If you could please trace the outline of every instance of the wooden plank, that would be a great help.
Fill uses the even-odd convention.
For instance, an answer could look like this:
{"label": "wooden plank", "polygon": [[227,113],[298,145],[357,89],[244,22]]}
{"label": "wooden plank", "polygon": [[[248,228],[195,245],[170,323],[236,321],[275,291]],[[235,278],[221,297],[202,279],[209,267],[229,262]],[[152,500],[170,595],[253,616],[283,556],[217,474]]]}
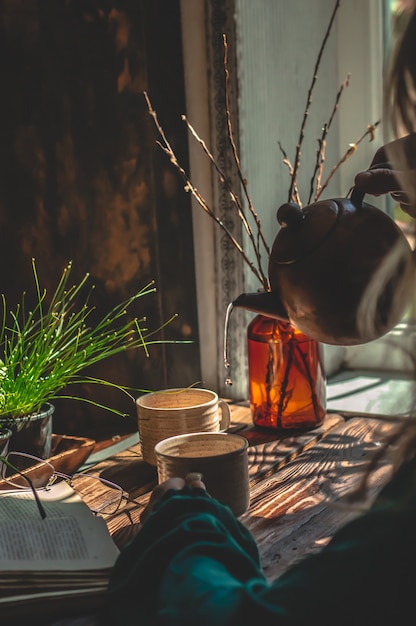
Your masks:
{"label": "wooden plank", "polygon": [[[252,424],[251,413],[248,404],[240,405],[231,404],[231,422],[234,427],[238,425],[243,428],[238,431],[249,440],[249,473],[252,485],[277,471],[292,459],[324,437],[337,425],[344,421],[341,416],[333,414],[327,416],[322,426],[313,430],[301,431],[279,432],[273,429],[258,429]],[[140,444],[136,444],[118,453],[101,462],[92,468],[88,469],[88,473],[95,473],[104,478],[118,484],[143,507],[147,503],[151,489],[157,484],[157,470],[143,461]],[[142,508],[128,504],[123,510],[106,519],[107,525],[111,533],[138,520]]]}
{"label": "wooden plank", "polygon": [[[258,543],[265,573],[269,580],[279,576],[293,563],[308,553],[316,551],[325,544],[338,528],[359,513],[355,508],[340,506],[342,498],[356,486],[361,474],[373,451],[378,448],[383,438],[395,428],[395,424],[366,418],[355,418],[339,425],[277,472],[252,487],[250,509],[240,519],[252,532]],[[373,496],[390,476],[390,465],[387,459],[384,464],[373,474],[370,483],[370,492]]]}
{"label": "wooden plank", "polygon": [[[232,424],[243,424],[246,428],[239,432],[249,440],[249,473],[252,485],[281,468],[292,459],[328,434],[331,430],[344,421],[340,415],[328,415],[321,427],[309,431],[280,433],[274,430],[259,430],[252,425],[250,409],[245,406],[231,405],[232,415]],[[157,474],[156,469],[143,462],[139,443],[130,448],[108,459],[94,468],[103,477],[117,483],[142,505],[146,504],[150,491],[157,481]],[[125,510],[108,519],[107,524],[111,533],[125,525],[138,520],[140,511],[134,511],[134,506],[127,506]]]}
{"label": "wooden plank", "polygon": [[292,431],[288,432],[268,431],[263,432],[255,427],[241,433],[249,440],[249,469],[250,485],[254,486],[258,481],[274,473],[305,450],[327,435],[334,428],[338,425],[344,423],[344,418],[336,414],[328,414],[321,426],[315,429],[306,431]]}

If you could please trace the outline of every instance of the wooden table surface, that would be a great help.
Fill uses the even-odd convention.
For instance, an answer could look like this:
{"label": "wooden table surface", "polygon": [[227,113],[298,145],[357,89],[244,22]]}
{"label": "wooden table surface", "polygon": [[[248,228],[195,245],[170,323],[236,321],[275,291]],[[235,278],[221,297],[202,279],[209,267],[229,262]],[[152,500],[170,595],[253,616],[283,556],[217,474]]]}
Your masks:
{"label": "wooden table surface", "polygon": [[[287,433],[259,430],[252,425],[250,409],[246,403],[231,405],[231,429],[245,436],[249,443],[250,508],[240,519],[253,534],[258,544],[265,574],[270,580],[280,575],[293,563],[306,554],[320,549],[340,526],[358,513],[342,505],[344,496],[357,484],[360,475],[372,452],[378,448],[383,438],[395,429],[397,424],[376,418],[356,417],[349,419],[337,414],[328,414],[321,427],[307,432]],[[117,483],[142,505],[146,504],[151,490],[157,482],[156,468],[143,463],[139,443],[110,457],[88,470]],[[125,526],[138,521],[142,508],[129,504],[124,509],[106,520],[111,534]],[[47,626],[96,626],[101,622],[93,615],[84,615],[73,619],[42,621]],[[388,460],[372,475],[370,487],[373,494],[388,480],[390,465]]]}

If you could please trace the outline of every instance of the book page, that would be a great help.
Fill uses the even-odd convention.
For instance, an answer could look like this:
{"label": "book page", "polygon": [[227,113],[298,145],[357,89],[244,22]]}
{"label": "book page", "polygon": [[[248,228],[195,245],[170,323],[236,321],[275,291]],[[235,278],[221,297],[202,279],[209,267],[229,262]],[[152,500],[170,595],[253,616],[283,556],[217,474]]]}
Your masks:
{"label": "book page", "polygon": [[33,495],[30,491],[23,491],[0,494],[0,551],[1,573],[12,570],[18,571],[59,570],[92,570],[112,567],[119,553],[118,549],[112,540],[104,520],[95,516],[67,483],[61,482],[47,491],[38,492],[47,515],[46,519],[41,519]]}

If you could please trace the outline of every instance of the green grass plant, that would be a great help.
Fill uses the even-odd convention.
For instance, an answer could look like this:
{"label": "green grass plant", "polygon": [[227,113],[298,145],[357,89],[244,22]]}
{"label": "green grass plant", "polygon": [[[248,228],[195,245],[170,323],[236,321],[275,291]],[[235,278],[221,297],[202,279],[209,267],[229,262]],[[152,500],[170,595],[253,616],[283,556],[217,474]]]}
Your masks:
{"label": "green grass plant", "polygon": [[126,350],[141,349],[149,356],[148,345],[158,343],[177,343],[154,338],[175,316],[152,332],[145,328],[146,318],[139,319],[128,314],[135,302],[156,290],[153,281],[132,296],[111,310],[96,323],[92,324],[92,314],[95,309],[89,302],[93,285],[88,290],[89,273],[78,284],[69,285],[72,262],[65,267],[52,297],[47,304],[46,291],[41,288],[34,258],[32,264],[36,293],[36,306],[30,311],[25,311],[25,293],[14,311],[8,311],[6,296],[1,294],[2,306],[0,329],[0,424],[6,426],[17,418],[38,412],[46,402],[58,398],[67,398],[88,402],[122,416],[118,410],[78,396],[60,395],[64,387],[72,384],[89,383],[114,387],[129,395],[131,390],[110,381],[83,375],[83,371],[88,367]]}

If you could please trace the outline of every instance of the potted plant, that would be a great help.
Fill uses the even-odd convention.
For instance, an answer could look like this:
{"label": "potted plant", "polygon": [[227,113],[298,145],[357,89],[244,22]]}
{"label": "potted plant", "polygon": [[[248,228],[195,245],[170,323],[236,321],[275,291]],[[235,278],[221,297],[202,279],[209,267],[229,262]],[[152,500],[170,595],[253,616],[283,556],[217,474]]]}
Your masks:
{"label": "potted plant", "polygon": [[94,308],[89,302],[92,286],[88,290],[89,274],[85,275],[78,284],[69,285],[72,262],[65,267],[51,299],[47,300],[46,290],[41,288],[34,259],[32,265],[36,294],[36,305],[32,310],[26,311],[24,293],[21,301],[13,311],[8,310],[6,295],[2,294],[2,309],[0,325],[0,431],[11,430],[10,449],[24,451],[46,459],[51,452],[53,400],[59,398],[67,398],[91,403],[120,415],[117,409],[74,395],[62,395],[62,390],[75,383],[88,383],[115,387],[133,398],[126,388],[107,380],[99,379],[83,374],[85,369],[98,362],[126,350],[143,349],[148,355],[147,346],[162,341],[153,338],[154,334],[171,321],[169,320],[155,331],[150,332],[142,326],[144,319],[128,316],[129,312],[138,299],[155,291],[153,281],[131,297],[115,307],[96,323],[92,323]]}

